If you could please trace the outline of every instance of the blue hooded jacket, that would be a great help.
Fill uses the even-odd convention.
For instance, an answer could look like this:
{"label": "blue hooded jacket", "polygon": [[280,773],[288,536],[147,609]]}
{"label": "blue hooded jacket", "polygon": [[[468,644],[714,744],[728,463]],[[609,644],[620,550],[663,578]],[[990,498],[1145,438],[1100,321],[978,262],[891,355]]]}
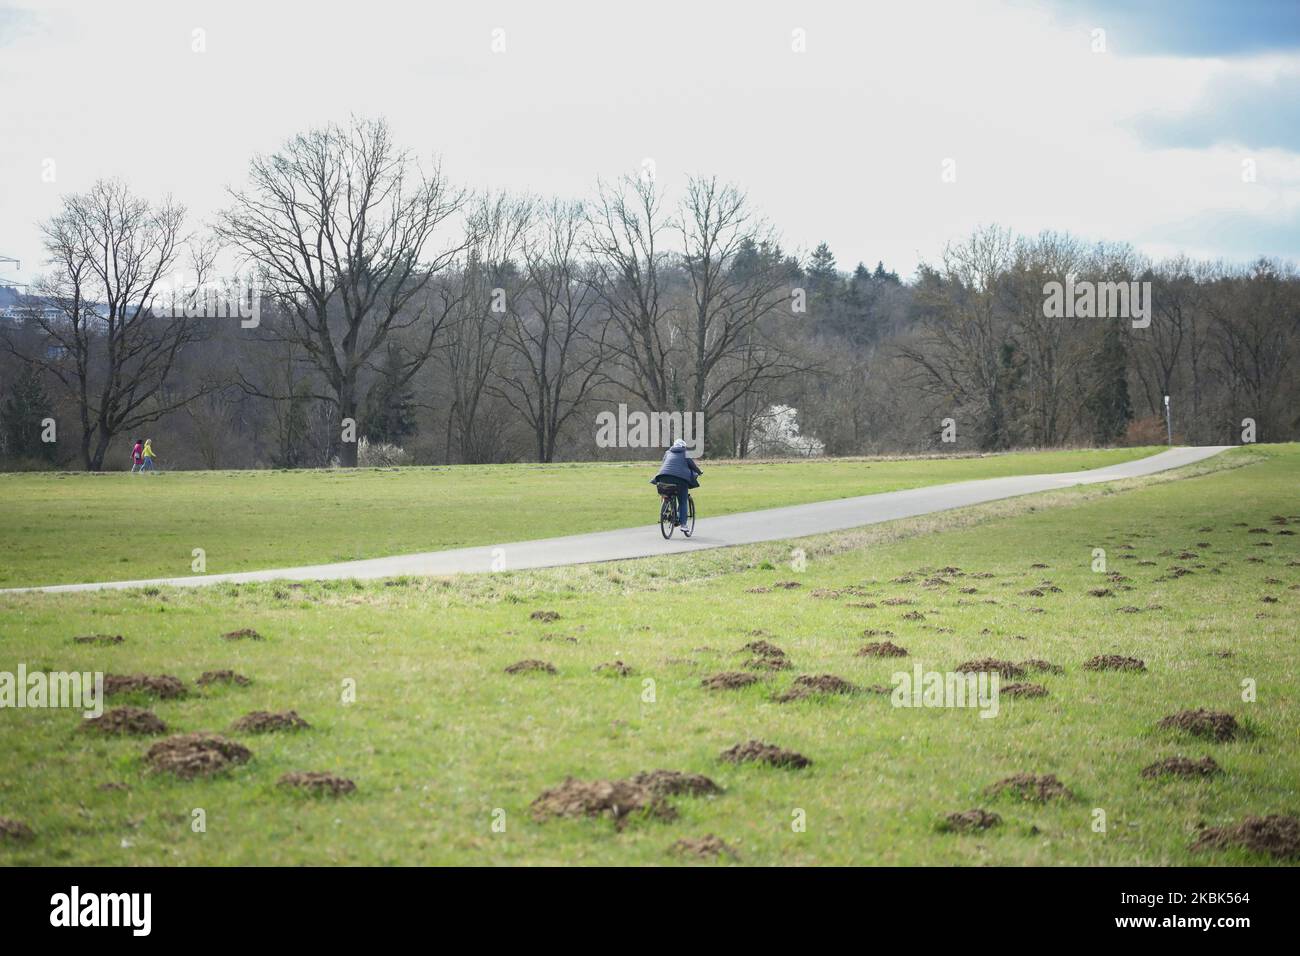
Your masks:
{"label": "blue hooded jacket", "polygon": [[660,469],[651,483],[656,483],[662,478],[676,478],[686,482],[689,489],[698,487],[699,483],[695,476],[703,472],[694,460],[687,457],[685,443],[678,439],[665,453]]}

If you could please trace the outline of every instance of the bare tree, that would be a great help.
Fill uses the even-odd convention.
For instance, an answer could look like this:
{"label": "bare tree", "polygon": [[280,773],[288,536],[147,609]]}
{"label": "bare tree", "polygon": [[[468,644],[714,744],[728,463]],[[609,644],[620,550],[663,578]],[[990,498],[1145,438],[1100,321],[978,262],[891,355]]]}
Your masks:
{"label": "bare tree", "polygon": [[768,329],[769,320],[790,319],[790,293],[785,265],[774,251],[779,247],[773,232],[750,211],[745,196],[733,186],[719,184],[716,178],[691,178],[677,222],[682,244],[682,262],[690,300],[682,324],[685,348],[691,368],[690,411],[703,412],[707,418],[722,414],[743,397],[804,369],[795,362],[778,330]]}
{"label": "bare tree", "polygon": [[[49,270],[35,286],[35,293],[55,308],[31,308],[28,318],[46,337],[41,350],[23,351],[7,334],[4,340],[7,350],[49,373],[71,399],[81,419],[80,454],[85,469],[99,472],[114,436],[143,427],[207,392],[214,384],[203,380],[177,388],[173,373],[182,350],[206,334],[192,304],[210,271],[214,252],[211,244],[192,244],[183,233],[185,209],[168,199],[154,206],[119,181],[98,181],[88,192],[65,197],[63,209],[42,226]],[[158,316],[153,307],[185,252],[195,279],[193,290],[180,296],[179,308]]]}
{"label": "bare tree", "polygon": [[578,260],[586,214],[581,203],[555,200],[542,209],[523,246],[525,288],[523,294],[511,301],[505,343],[513,359],[496,390],[523,419],[535,438],[537,461],[553,461],[558,437],[564,426],[609,378],[603,367],[609,323],[600,321],[597,294],[586,267]]}
{"label": "bare tree", "polygon": [[[222,232],[257,269],[266,294],[279,306],[287,321],[265,333],[271,339],[284,338],[301,346],[305,357],[320,373],[340,424],[355,419],[363,399],[359,379],[372,357],[397,332],[402,345],[395,383],[403,387],[430,358],[438,333],[457,301],[430,294],[430,281],[455,261],[470,237],[448,238],[438,251],[425,255],[435,235],[465,205],[465,193],[449,185],[437,164],[427,171],[420,168],[408,151],[396,147],[385,121],[354,119],[347,127],[332,125],[295,136],[276,155],[256,157],[250,164],[250,188],[231,192],[234,204],[222,215]],[[356,466],[356,441],[339,444],[340,464]]]}
{"label": "bare tree", "polygon": [[659,246],[660,235],[668,226],[653,177],[626,176],[613,186],[599,185],[597,201],[589,208],[588,250],[592,258],[592,283],[618,333],[608,338],[613,361],[623,372],[624,386],[643,401],[649,409],[668,410],[675,383],[671,360],[672,332],[668,324],[673,312],[665,294],[670,263],[669,254]]}
{"label": "bare tree", "polygon": [[979,423],[979,446],[986,448],[1010,448],[1015,439],[1013,407],[1016,366],[1015,346],[999,302],[999,281],[1012,262],[1013,244],[1010,232],[993,227],[976,231],[967,241],[945,247],[941,272],[922,268],[918,292],[922,328],[914,340],[900,344],[899,355],[913,367],[913,383],[953,417],[963,408]]}
{"label": "bare tree", "polygon": [[523,279],[514,260],[532,216],[533,200],[503,194],[481,196],[471,218],[474,238],[457,284],[459,289],[445,346],[452,400],[448,418],[448,450],[454,445],[461,462],[491,461],[498,457],[501,429],[485,415],[495,379],[499,374],[502,346],[508,329],[510,304],[520,296]]}

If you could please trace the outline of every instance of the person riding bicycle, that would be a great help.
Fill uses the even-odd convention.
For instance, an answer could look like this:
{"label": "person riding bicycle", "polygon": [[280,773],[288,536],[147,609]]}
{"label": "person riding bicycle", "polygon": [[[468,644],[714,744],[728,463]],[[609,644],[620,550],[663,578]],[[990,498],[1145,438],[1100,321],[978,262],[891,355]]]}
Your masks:
{"label": "person riding bicycle", "polygon": [[702,473],[701,467],[686,454],[686,443],[678,438],[666,452],[658,472],[650,483],[658,485],[674,485],[677,489],[676,495],[679,525],[685,529],[688,525],[688,490],[700,486],[696,476]]}

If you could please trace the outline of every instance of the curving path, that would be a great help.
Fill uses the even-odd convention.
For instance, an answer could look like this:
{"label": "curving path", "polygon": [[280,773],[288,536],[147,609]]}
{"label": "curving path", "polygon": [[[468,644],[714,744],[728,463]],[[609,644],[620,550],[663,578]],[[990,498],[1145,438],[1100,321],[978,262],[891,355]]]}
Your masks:
{"label": "curving path", "polygon": [[1139,477],[1195,463],[1227,450],[1231,446],[1177,447],[1150,457],[1082,472],[1006,477],[968,481],[700,519],[694,537],[662,540],[657,524],[564,537],[310,566],[212,575],[63,585],[0,590],[0,594],[27,592],[68,592],[160,586],[197,586],[279,580],[368,579],[528,569],[638,558],[792,538],[842,530],[1066,487]]}

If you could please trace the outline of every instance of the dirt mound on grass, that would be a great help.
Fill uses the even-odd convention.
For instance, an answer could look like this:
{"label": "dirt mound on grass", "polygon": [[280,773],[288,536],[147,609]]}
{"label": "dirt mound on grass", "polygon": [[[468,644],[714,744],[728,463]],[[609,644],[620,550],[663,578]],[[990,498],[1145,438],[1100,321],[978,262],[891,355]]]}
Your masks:
{"label": "dirt mound on grass", "polygon": [[276,785],[296,788],[313,794],[339,796],[355,792],[356,786],[352,780],[326,772],[288,772],[280,778]]}
{"label": "dirt mound on grass", "polygon": [[243,628],[222,634],[223,638],[229,641],[238,640],[264,640],[263,636],[258,632],[251,628]]}
{"label": "dirt mound on grass", "polygon": [[708,834],[700,838],[682,838],[675,842],[669,849],[670,853],[679,856],[707,859],[725,856],[735,859],[739,859],[737,852],[714,834]]}
{"label": "dirt mound on grass", "polygon": [[653,819],[670,820],[676,817],[676,810],[662,798],[644,787],[636,785],[627,780],[611,780],[582,781],[567,777],[561,785],[544,791],[530,804],[531,816],[538,822],[557,817],[577,817],[608,816],[612,818],[617,829],[622,829],[628,817],[634,814],[642,814]]}
{"label": "dirt mound on grass", "polygon": [[880,642],[872,642],[865,645],[858,650],[855,656],[887,657],[897,657],[908,656],[908,650],[887,640]]}
{"label": "dirt mound on grass", "polygon": [[1083,669],[1093,671],[1146,671],[1145,662],[1139,659],[1120,655],[1096,655],[1083,664]]}
{"label": "dirt mound on grass", "polygon": [[781,658],[785,658],[785,652],[777,646],[765,640],[759,639],[748,643],[742,646],[737,653],[748,652],[757,657]]}
{"label": "dirt mound on grass", "polygon": [[104,678],[104,694],[106,698],[120,694],[140,693],[165,699],[172,699],[186,696],[187,689],[181,680],[171,675],[146,675],[142,674],[124,675],[106,674]]}
{"label": "dirt mound on grass", "polygon": [[1048,692],[1044,686],[1038,684],[1017,682],[1004,685],[999,690],[999,694],[1011,697],[1025,697],[1030,698],[1047,696]]}
{"label": "dirt mound on grass", "polygon": [[1045,802],[1055,799],[1072,799],[1074,795],[1057,778],[1054,774],[1038,775],[1027,773],[1020,773],[999,781],[988,788],[986,792],[991,796],[997,796],[1005,793],[1009,793],[1024,801],[1035,802]]}
{"label": "dirt mound on grass", "polygon": [[107,710],[101,717],[84,720],[83,730],[94,731],[107,735],[148,735],[166,733],[165,723],[149,710],[133,707],[121,707]]}
{"label": "dirt mound on grass", "polygon": [[530,613],[530,619],[547,623],[556,621],[560,619],[560,615],[556,612],[548,610],[538,610]]}
{"label": "dirt mound on grass", "polygon": [[605,663],[598,665],[594,668],[594,672],[599,674],[622,677],[629,676],[634,673],[634,669],[620,660]]}
{"label": "dirt mound on grass", "polygon": [[794,581],[784,581],[780,582],[776,582],[771,586],[774,588],[784,589],[788,590],[801,588],[803,586],[800,582]]}
{"label": "dirt mound on grass", "polygon": [[235,721],[231,727],[233,732],[260,733],[306,729],[311,726],[294,711],[283,712],[253,711]]}
{"label": "dirt mound on grass", "polygon": [[536,659],[525,659],[508,666],[504,670],[507,674],[538,673],[554,674],[558,673],[556,667],[548,662]]}
{"label": "dirt mound on grass", "polygon": [[1025,675],[1025,671],[1023,667],[1010,661],[991,658],[982,658],[963,662],[955,668],[955,672],[962,673],[995,672],[1004,678],[1021,677]]}
{"label": "dirt mound on grass", "polygon": [[1208,777],[1221,772],[1221,768],[1211,757],[1207,756],[1198,761],[1182,756],[1175,756],[1152,763],[1141,771],[1141,776],[1145,778],[1156,778],[1164,776],[1197,777]]}
{"label": "dirt mound on grass", "polygon": [[545,791],[530,804],[532,817],[539,822],[554,817],[610,816],[620,830],[630,815],[640,813],[655,819],[668,820],[675,818],[677,812],[665,799],[670,796],[683,795],[694,796],[714,794],[721,792],[713,781],[704,776],[666,770],[639,773],[629,779],[584,781],[568,778],[559,786]]}
{"label": "dirt mound on grass", "polygon": [[1271,815],[1266,817],[1248,817],[1239,824],[1205,829],[1191,846],[1193,851],[1242,847],[1255,852],[1268,854],[1279,859],[1300,859],[1300,820],[1293,816]]}
{"label": "dirt mound on grass", "polygon": [[1001,824],[1001,817],[997,814],[976,808],[967,811],[950,813],[946,816],[940,829],[952,832],[972,832],[986,830]]}
{"label": "dirt mound on grass", "polygon": [[247,762],[252,756],[251,751],[237,743],[215,734],[199,732],[174,736],[153,745],[145,755],[146,762],[157,772],[168,772],[185,779],[211,775],[225,770],[234,765]]}
{"label": "dirt mound on grass", "polygon": [[855,685],[837,676],[829,674],[820,675],[800,675],[788,690],[775,699],[779,702],[787,702],[804,699],[815,695],[852,694],[859,690]]}
{"label": "dirt mound on grass", "polygon": [[659,770],[639,772],[628,780],[631,784],[646,788],[659,797],[682,795],[696,796],[718,794],[722,790],[707,776],[679,771],[658,769]]}
{"label": "dirt mound on grass", "polygon": [[120,635],[93,634],[74,637],[74,643],[80,644],[113,645],[124,643],[124,637]]}
{"label": "dirt mound on grass", "polygon": [[1230,713],[1212,711],[1203,709],[1187,710],[1163,718],[1158,722],[1158,726],[1165,729],[1183,730],[1197,736],[1222,741],[1232,740],[1240,733],[1241,727]]}
{"label": "dirt mound on grass", "polygon": [[0,817],[0,840],[24,841],[33,839],[34,834],[30,827],[23,823],[13,819]]}
{"label": "dirt mound on grass", "polygon": [[1032,670],[1049,673],[1058,674],[1064,673],[1064,668],[1049,661],[1042,659],[1028,659],[1021,662],[1021,666],[1027,670]]}
{"label": "dirt mound on grass", "polygon": [[768,657],[754,657],[745,662],[744,666],[749,669],[753,670],[772,671],[779,671],[792,669],[790,662],[784,658]]}
{"label": "dirt mound on grass", "polygon": [[739,764],[745,762],[757,762],[776,767],[786,767],[801,769],[811,764],[811,760],[796,752],[783,749],[771,744],[756,740],[750,740],[745,743],[736,745],[720,754],[721,761]]}
{"label": "dirt mound on grass", "polygon": [[701,685],[707,689],[712,690],[739,689],[758,682],[759,678],[753,675],[740,672],[721,672],[702,679]]}
{"label": "dirt mound on grass", "polygon": [[195,682],[199,686],[207,686],[213,684],[232,684],[240,686],[246,686],[252,683],[250,679],[229,669],[222,669],[213,671],[205,671]]}

